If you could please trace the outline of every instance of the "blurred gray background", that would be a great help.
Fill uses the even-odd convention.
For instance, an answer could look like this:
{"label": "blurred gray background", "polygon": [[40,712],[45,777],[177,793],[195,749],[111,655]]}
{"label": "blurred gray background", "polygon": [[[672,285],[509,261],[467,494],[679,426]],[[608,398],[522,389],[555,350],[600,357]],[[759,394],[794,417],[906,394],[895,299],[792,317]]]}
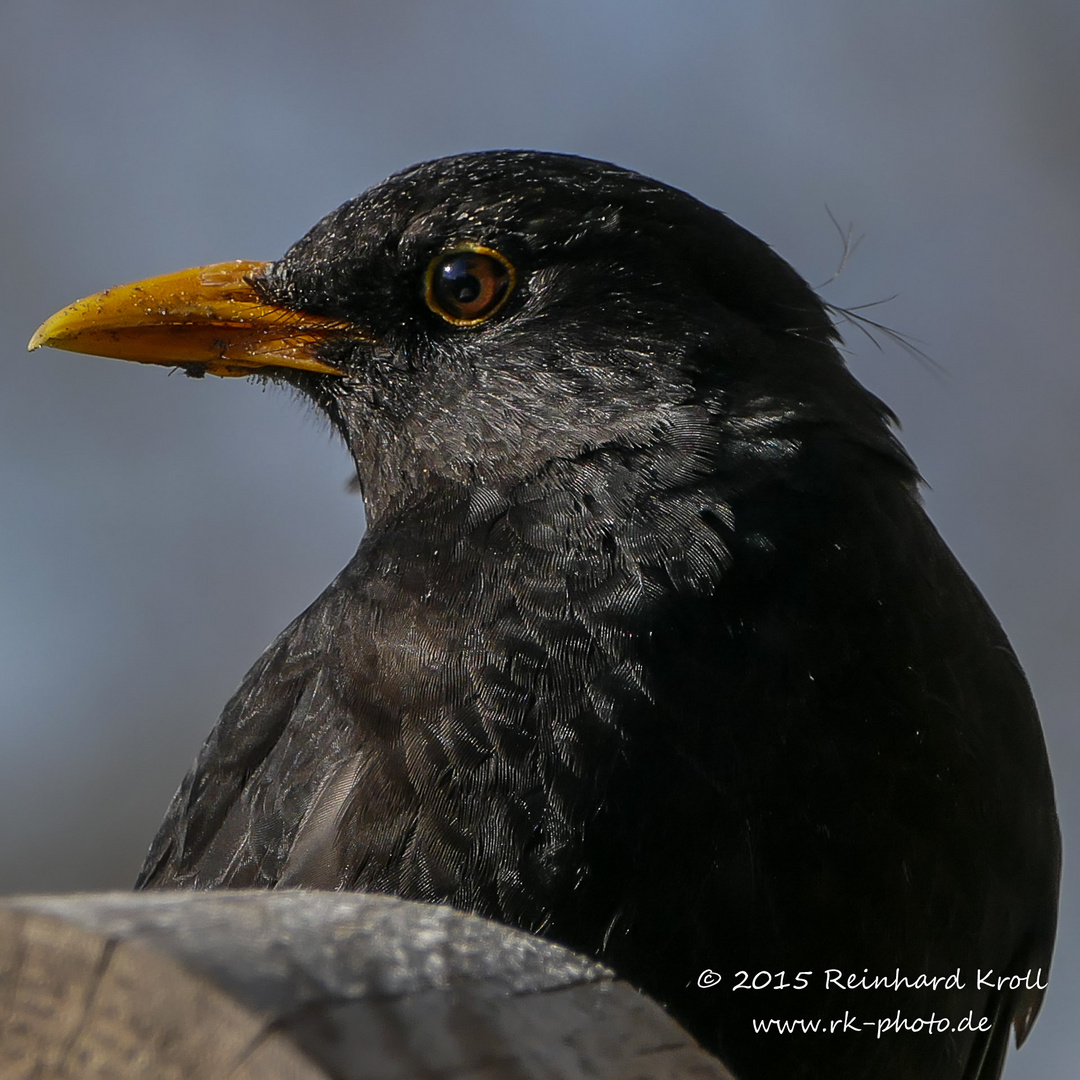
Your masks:
{"label": "blurred gray background", "polygon": [[1037,693],[1054,762],[1066,840],[1066,878],[1055,980],[1031,1043],[1010,1062],[1009,1077],[1075,1078],[1080,967],[1078,892],[1071,840],[1080,829],[1076,703],[1080,698],[1080,506],[1077,499],[1080,385],[1080,7],[1072,0],[885,0],[872,4],[819,0],[603,0],[334,2],[4,0],[0,23],[0,892],[127,886],[174,788],[245,668],[350,558],[363,526],[361,501],[346,490],[350,462],[322,424],[289,395],[236,380],[190,380],[164,370],[54,352],[25,353],[32,329],[60,305],[109,285],[208,261],[276,257],[324,213],[394,170],[442,154],[491,147],[539,147],[610,159],[687,189],[761,235],[814,284],[833,275],[842,247],[826,209],[866,238],[825,299],[848,307],[896,296],[867,313],[916,339],[943,371],[848,331],[852,367],[903,419],[905,440],[927,478],[930,513],[1005,623]]}

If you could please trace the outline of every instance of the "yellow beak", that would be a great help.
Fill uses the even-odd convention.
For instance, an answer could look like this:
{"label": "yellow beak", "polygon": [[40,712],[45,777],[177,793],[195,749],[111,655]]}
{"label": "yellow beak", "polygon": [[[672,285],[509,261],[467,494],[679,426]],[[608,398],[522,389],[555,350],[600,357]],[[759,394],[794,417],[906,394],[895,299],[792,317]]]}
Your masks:
{"label": "yellow beak", "polygon": [[251,282],[266,272],[269,263],[238,260],[173,273],[110,289],[73,303],[50,317],[35,333],[28,346],[31,351],[42,346],[146,363],[188,367],[220,376],[244,376],[265,367],[281,367],[326,374],[341,374],[338,369],[316,357],[320,346],[332,338],[362,336],[343,321],[301,312],[266,302]]}

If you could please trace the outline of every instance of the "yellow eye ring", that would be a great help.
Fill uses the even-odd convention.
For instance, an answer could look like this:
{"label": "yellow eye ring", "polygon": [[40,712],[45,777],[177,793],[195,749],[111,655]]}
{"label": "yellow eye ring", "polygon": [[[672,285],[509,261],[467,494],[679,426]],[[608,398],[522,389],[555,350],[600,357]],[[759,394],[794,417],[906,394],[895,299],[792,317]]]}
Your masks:
{"label": "yellow eye ring", "polygon": [[424,296],[428,307],[446,321],[457,326],[475,326],[488,320],[502,308],[514,289],[517,278],[514,266],[498,251],[479,244],[463,243],[443,252],[431,261],[424,275]]}

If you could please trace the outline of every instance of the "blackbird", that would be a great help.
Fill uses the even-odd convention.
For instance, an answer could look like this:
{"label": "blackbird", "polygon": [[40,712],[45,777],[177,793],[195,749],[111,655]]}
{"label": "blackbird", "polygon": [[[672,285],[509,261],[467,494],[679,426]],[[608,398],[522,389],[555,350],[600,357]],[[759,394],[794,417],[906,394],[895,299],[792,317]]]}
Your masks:
{"label": "blackbird", "polygon": [[1060,846],[1046,751],[1028,686],[998,622],[922,511],[915,468],[895,437],[893,415],[846,370],[828,307],[765,243],[686,193],[610,164],[558,154],[502,150],[435,160],[396,175],[328,215],[276,263],[221,263],[106,291],[53,315],[30,343],[185,368],[189,374],[253,375],[291,385],[327,416],[354,458],[368,523],[355,558],[254,664],[173,800],[138,880],[138,887],[295,887],[368,890],[452,905],[539,933],[599,958],[656,998],[742,1077],[994,1078],[1001,1072],[1011,1024],[1020,1043],[1036,1018],[1048,972],[1056,920]]}

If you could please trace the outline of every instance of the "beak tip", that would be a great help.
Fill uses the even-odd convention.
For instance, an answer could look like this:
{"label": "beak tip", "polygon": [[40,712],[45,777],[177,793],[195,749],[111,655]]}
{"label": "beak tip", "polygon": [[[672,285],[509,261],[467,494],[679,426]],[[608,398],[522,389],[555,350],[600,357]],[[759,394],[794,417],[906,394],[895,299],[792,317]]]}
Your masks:
{"label": "beak tip", "polygon": [[27,350],[31,352],[46,346],[56,347],[58,340],[62,335],[62,316],[67,315],[70,309],[66,308],[51,316],[38,327],[28,343]]}

